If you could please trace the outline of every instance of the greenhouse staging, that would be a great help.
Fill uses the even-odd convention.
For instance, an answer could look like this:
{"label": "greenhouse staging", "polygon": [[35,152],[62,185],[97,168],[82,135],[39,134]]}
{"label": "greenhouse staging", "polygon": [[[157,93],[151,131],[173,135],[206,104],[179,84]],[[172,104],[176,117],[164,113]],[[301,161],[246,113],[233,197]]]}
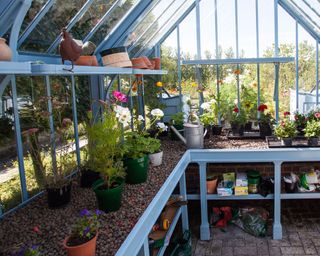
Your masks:
{"label": "greenhouse staging", "polygon": [[0,3],[0,256],[60,256],[118,256],[153,255],[183,256],[292,255],[320,255],[320,124],[319,79],[320,0],[110,0],[7,0]]}

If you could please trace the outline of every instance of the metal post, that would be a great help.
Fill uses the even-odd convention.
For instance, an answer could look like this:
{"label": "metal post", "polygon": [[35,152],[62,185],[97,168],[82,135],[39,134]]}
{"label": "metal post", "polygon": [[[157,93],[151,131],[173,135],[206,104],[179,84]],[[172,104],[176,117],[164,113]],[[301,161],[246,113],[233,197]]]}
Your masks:
{"label": "metal post", "polygon": [[149,248],[149,240],[147,236],[146,239],[145,239],[143,247],[144,247],[144,256],[149,256],[150,255]]}
{"label": "metal post", "polygon": [[[197,48],[197,57],[200,61],[201,57],[201,38],[200,29],[201,31],[200,24],[200,1],[198,0],[196,0],[196,22]],[[202,83],[202,79],[200,69],[198,65],[196,67],[196,75],[198,84],[199,96],[199,106],[204,102],[203,91],[202,93],[203,88]],[[200,114],[201,114],[203,110],[200,108],[199,110]]]}
{"label": "metal post", "polygon": [[[132,90],[133,85],[132,82],[132,78],[130,74],[129,79],[130,88],[129,95],[129,99],[130,113],[132,118],[131,119],[131,127],[132,131],[134,130],[134,126],[133,113],[133,105]],[[134,80],[134,83],[138,81]]]}
{"label": "metal post", "polygon": [[[185,205],[181,207],[182,212],[181,216],[182,220],[182,225],[183,231],[188,230],[189,228],[188,214],[188,210],[187,205]],[[183,200],[187,200],[187,196],[186,181],[185,172],[184,172],[181,177],[179,181],[180,195],[182,196]]]}
{"label": "metal post", "polygon": [[28,195],[26,183],[25,171],[24,164],[23,147],[21,135],[21,130],[19,116],[18,104],[17,99],[17,95],[16,80],[15,76],[12,76],[11,80],[12,92],[12,100],[14,115],[14,122],[16,141],[17,145],[17,149],[19,168],[20,184],[21,188],[22,202],[27,200],[28,199]]}
{"label": "metal post", "polygon": [[[220,87],[219,82],[220,78],[219,73],[219,65],[216,65],[216,82],[217,98],[218,116],[218,125],[221,125],[221,120],[220,103]],[[219,52],[218,35],[218,19],[217,8],[218,10],[217,4],[217,0],[215,0],[214,4],[215,8],[215,48],[216,54],[215,58],[218,59]]]}
{"label": "metal post", "polygon": [[49,114],[49,118],[50,136],[50,147],[52,162],[53,171],[56,175],[57,173],[57,168],[56,170],[57,165],[56,156],[56,150],[55,135],[54,122],[52,110],[52,103],[51,92],[50,79],[48,75],[46,75],[45,78],[46,89],[47,97],[47,105]]}
{"label": "metal post", "polygon": [[[256,24],[256,49],[257,57],[258,59],[260,54],[259,51],[259,4],[259,0],[256,0],[255,3]],[[257,64],[257,105],[258,107],[261,103],[260,78],[260,64]],[[257,111],[257,118],[260,119],[260,113],[261,112]]]}
{"label": "metal post", "polygon": [[[278,122],[279,118],[279,66],[280,64],[279,63],[275,63],[275,87],[274,92],[275,108],[276,114],[275,112],[276,118],[276,122]],[[275,42],[275,57],[277,57],[279,56],[279,52],[278,33],[278,0],[274,0],[274,18]]]}
{"label": "metal post", "polygon": [[299,110],[299,34],[298,30],[299,30],[298,22],[296,20],[296,27],[295,42],[296,46],[295,63],[295,74],[296,82],[295,80],[296,94],[296,110]]}
{"label": "metal post", "polygon": [[74,75],[72,75],[71,78],[72,97],[72,107],[73,117],[74,129],[75,143],[76,149],[77,163],[79,169],[81,164],[80,151],[79,141],[78,126],[77,111],[76,100],[75,81]]}
{"label": "metal post", "polygon": [[206,179],[206,164],[205,162],[201,162],[199,163],[200,181],[200,190],[201,210],[201,218],[200,235],[200,239],[203,240],[209,240],[210,238],[210,232],[208,220],[208,215],[207,198]]}
{"label": "metal post", "polygon": [[[239,47],[238,30],[238,2],[239,1],[235,0],[235,25],[236,31],[235,29],[236,35],[236,57],[238,60],[239,56]],[[239,75],[237,72],[237,98],[238,102],[237,106],[239,109],[239,111],[241,107],[240,98],[240,84]],[[240,70],[240,66],[241,65],[237,64],[237,70]]]}
{"label": "metal post", "polygon": [[281,215],[281,162],[274,162],[274,210],[274,214],[273,233],[273,239],[282,239],[282,234]]}
{"label": "metal post", "polygon": [[[143,116],[144,120],[142,123],[142,128],[144,128],[146,124],[145,118],[144,99],[144,80],[142,75],[141,77],[137,77],[137,81],[138,99],[138,113]],[[140,84],[141,81],[141,86]]]}
{"label": "metal post", "polygon": [[319,104],[319,43],[320,42],[316,41],[316,106],[320,105]]}
{"label": "metal post", "polygon": [[182,90],[181,85],[182,81],[181,68],[181,58],[180,53],[181,55],[180,40],[180,25],[177,25],[177,58],[178,77],[178,83],[179,95],[179,99],[180,105],[179,103],[180,111],[182,111]]}

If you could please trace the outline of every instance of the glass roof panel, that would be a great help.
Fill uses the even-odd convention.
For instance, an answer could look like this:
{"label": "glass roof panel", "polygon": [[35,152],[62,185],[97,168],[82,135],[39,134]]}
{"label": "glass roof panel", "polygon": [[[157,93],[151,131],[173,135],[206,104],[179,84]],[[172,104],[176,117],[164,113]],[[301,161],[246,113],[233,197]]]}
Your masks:
{"label": "glass roof panel", "polygon": [[56,0],[56,2],[50,9],[35,28],[30,34],[23,44],[21,45],[20,50],[26,51],[37,52],[45,52],[52,43],[60,33],[62,28],[66,26],[69,22],[81,8],[85,4],[86,0],[76,0],[78,1],[70,0]]}
{"label": "glass roof panel", "polygon": [[29,9],[25,17],[20,30],[20,35],[26,29],[31,22],[36,16],[45,4],[48,1],[46,0],[33,0],[31,6]]}
{"label": "glass roof panel", "polygon": [[135,42],[134,47],[130,53],[131,56],[135,56],[135,55],[140,53],[146,49],[149,49],[153,47],[162,37],[178,20],[191,5],[194,1],[192,0],[185,0],[181,1],[175,1],[179,3],[176,5],[174,10],[170,9],[165,10],[164,15],[163,15],[166,19],[160,24],[161,26],[156,27],[153,25],[145,32],[143,38],[142,36],[139,40]]}
{"label": "glass roof panel", "polygon": [[129,10],[139,2],[139,0],[122,0],[122,3],[119,4],[110,15],[109,17],[100,27],[94,34],[91,38],[90,41],[97,45],[99,44],[118,23],[128,12]]}
{"label": "glass roof panel", "polygon": [[317,33],[320,33],[320,2],[317,0],[290,0],[290,2],[299,13],[300,14],[307,20]]}
{"label": "glass roof panel", "polygon": [[83,39],[100,20],[103,16],[116,1],[116,0],[107,1],[103,0],[94,0],[94,1],[88,10],[79,20],[76,24],[72,27],[71,32],[74,38],[79,39]]}

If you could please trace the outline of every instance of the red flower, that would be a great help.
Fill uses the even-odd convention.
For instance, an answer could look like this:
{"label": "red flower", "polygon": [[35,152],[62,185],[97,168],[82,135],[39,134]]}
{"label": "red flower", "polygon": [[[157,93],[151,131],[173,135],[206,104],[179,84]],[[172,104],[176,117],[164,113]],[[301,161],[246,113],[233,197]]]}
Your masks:
{"label": "red flower", "polygon": [[234,107],[233,112],[238,113],[239,113],[239,108],[238,107]]}
{"label": "red flower", "polygon": [[314,115],[317,119],[320,118],[320,112],[315,113]]}
{"label": "red flower", "polygon": [[299,117],[298,115],[295,115],[294,118],[296,121],[300,118]]}
{"label": "red flower", "polygon": [[290,115],[290,112],[284,112],[284,117],[286,117]]}
{"label": "red flower", "polygon": [[264,112],[267,108],[268,109],[267,105],[263,104],[261,104],[259,105],[257,110],[260,112]]}
{"label": "red flower", "polygon": [[38,226],[34,226],[33,229],[34,232],[36,233],[40,233],[40,230]]}

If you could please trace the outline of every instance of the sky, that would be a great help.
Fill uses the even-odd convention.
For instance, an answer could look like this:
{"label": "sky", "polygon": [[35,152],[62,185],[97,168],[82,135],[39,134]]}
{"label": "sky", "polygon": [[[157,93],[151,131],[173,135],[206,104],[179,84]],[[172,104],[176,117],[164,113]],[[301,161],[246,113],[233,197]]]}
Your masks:
{"label": "sky", "polygon": [[[244,57],[257,57],[256,40],[256,27],[255,0],[238,0],[238,16],[239,52],[244,51],[245,53]],[[222,45],[224,50],[231,47],[236,50],[235,11],[235,0],[218,0],[218,35],[219,45]],[[262,56],[263,52],[274,43],[274,0],[259,0],[259,48],[260,56]],[[200,2],[201,32],[201,48],[202,56],[206,49],[215,52],[215,27],[214,0],[203,0]],[[195,56],[197,47],[196,42],[196,17],[194,9],[180,25],[180,44],[182,52],[188,52]],[[280,6],[278,7],[279,19],[279,43],[295,43],[295,22],[288,13]],[[315,40],[299,25],[299,42],[306,40],[312,44],[315,44]],[[171,35],[164,44],[176,47],[176,35]]]}

